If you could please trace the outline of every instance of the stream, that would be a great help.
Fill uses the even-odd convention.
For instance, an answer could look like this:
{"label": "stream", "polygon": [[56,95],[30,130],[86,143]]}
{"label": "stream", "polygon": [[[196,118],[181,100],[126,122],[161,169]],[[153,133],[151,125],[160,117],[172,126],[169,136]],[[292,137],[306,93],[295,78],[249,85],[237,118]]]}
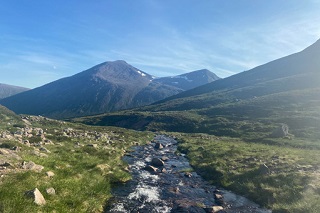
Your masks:
{"label": "stream", "polygon": [[271,213],[271,210],[263,209],[256,204],[243,197],[223,189],[218,189],[204,180],[196,173],[192,169],[187,159],[183,155],[176,155],[177,145],[177,141],[168,136],[158,135],[154,139],[149,145],[134,147],[134,151],[124,157],[124,161],[128,162],[132,179],[126,183],[117,187],[113,191],[114,198],[111,200],[105,212],[122,213],[122,212],[133,213],[156,213],[179,212],[185,212],[204,213],[208,212],[243,213]]}

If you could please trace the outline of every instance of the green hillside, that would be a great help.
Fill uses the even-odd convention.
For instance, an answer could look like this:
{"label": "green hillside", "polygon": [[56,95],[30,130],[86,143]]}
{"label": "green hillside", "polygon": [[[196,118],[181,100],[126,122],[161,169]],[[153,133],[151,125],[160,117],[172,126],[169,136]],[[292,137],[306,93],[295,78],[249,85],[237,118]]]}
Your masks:
{"label": "green hillside", "polygon": [[[4,107],[0,106],[0,212],[6,213],[13,212],[102,212],[107,202],[112,196],[111,189],[115,184],[125,182],[131,178],[127,170],[127,165],[122,161],[122,157],[133,145],[144,144],[152,139],[153,135],[147,132],[140,132],[110,127],[93,127],[54,120],[39,116],[18,116]],[[35,188],[39,189],[46,201],[46,205],[36,205],[33,199],[27,197],[24,193]]]}
{"label": "green hillside", "polygon": [[[73,121],[94,125],[104,125],[117,126],[141,130],[180,132],[175,134],[180,140],[179,150],[186,154],[195,170],[212,183],[232,190],[248,197],[262,205],[270,208],[275,212],[317,212],[320,207],[318,203],[320,188],[319,181],[320,165],[320,40],[301,52],[279,59],[253,69],[179,94],[154,104],[145,107],[113,113],[74,119]],[[265,167],[266,173],[261,172]]]}

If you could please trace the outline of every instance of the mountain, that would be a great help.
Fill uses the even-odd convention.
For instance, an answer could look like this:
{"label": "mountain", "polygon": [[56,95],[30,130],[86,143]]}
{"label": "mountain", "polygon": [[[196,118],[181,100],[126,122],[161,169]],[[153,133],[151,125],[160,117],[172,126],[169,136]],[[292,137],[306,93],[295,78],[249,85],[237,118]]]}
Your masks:
{"label": "mountain", "polygon": [[98,65],[72,76],[55,81],[35,89],[1,100],[0,103],[19,114],[26,114],[41,115],[53,118],[67,118],[90,115],[120,110],[146,105],[179,93],[183,91],[183,89],[159,82],[153,81],[154,77],[128,64],[124,61],[120,61],[106,62]]}
{"label": "mountain", "polygon": [[320,39],[317,42],[302,51],[279,59],[238,74],[175,95],[151,105],[128,111],[84,118],[78,120],[89,124],[112,125],[138,129],[177,131],[184,132],[204,132],[219,135],[238,136],[259,134],[263,137],[268,135],[278,126],[284,123],[288,125],[292,133],[297,136],[319,138],[320,108]]}
{"label": "mountain", "polygon": [[0,83],[0,99],[2,99],[19,93],[29,90],[28,88],[27,88],[16,86],[9,85]]}
{"label": "mountain", "polygon": [[217,75],[206,69],[201,69],[203,70],[199,70],[184,74],[176,76],[168,77],[157,78],[152,81],[157,82],[158,82],[162,84],[168,85],[180,88],[184,90],[189,90],[194,88],[220,79]]}

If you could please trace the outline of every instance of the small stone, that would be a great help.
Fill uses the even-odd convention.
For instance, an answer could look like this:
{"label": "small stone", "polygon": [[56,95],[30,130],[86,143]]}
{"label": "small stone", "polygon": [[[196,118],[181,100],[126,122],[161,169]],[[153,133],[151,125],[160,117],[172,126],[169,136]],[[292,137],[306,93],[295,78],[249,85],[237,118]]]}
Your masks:
{"label": "small stone", "polygon": [[160,158],[162,159],[160,160],[164,161],[168,161],[170,159],[166,156],[164,156]]}
{"label": "small stone", "polygon": [[49,195],[55,195],[56,194],[55,189],[51,187],[51,188],[46,189],[46,193]]}
{"label": "small stone", "polygon": [[44,147],[40,147],[39,150],[43,152],[50,153],[51,153],[48,149]]}
{"label": "small stone", "polygon": [[13,166],[9,163],[8,162],[4,162],[4,163],[0,165],[0,166],[5,167]]}
{"label": "small stone", "polygon": [[181,190],[177,187],[174,187],[173,190],[175,193],[179,193],[180,191]]}
{"label": "small stone", "polygon": [[223,207],[221,206],[211,206],[213,207],[208,207],[203,209],[208,213],[215,213],[223,211]]}
{"label": "small stone", "polygon": [[25,144],[25,145],[30,147],[30,143],[29,140],[25,140],[24,139],[23,144]]}
{"label": "small stone", "polygon": [[22,149],[18,146],[15,146],[11,149],[17,152],[18,152]]}
{"label": "small stone", "polygon": [[261,164],[258,170],[260,175],[266,175],[270,173],[270,171],[267,165],[266,164],[262,164],[262,166]]}
{"label": "small stone", "polygon": [[155,145],[155,149],[163,149],[164,147],[161,143],[157,142]]}
{"label": "small stone", "polygon": [[192,177],[192,174],[189,172],[185,172],[184,176],[190,178]]}
{"label": "small stone", "polygon": [[144,166],[144,170],[151,172],[157,172],[157,168],[149,165],[148,164],[145,168]]}
{"label": "small stone", "polygon": [[87,146],[95,148],[98,148],[98,144],[88,144]]}
{"label": "small stone", "polygon": [[54,176],[55,175],[52,171],[48,171],[47,173],[46,171],[46,175],[50,178]]}
{"label": "small stone", "polygon": [[0,149],[0,154],[4,155],[8,155],[10,152],[5,149]]}
{"label": "small stone", "polygon": [[43,196],[40,191],[36,188],[35,189],[25,192],[25,194],[26,196],[31,198],[34,199],[34,203],[36,203],[38,205],[45,205],[46,203],[46,202]]}
{"label": "small stone", "polygon": [[221,194],[214,194],[215,199],[221,200],[223,197]]}

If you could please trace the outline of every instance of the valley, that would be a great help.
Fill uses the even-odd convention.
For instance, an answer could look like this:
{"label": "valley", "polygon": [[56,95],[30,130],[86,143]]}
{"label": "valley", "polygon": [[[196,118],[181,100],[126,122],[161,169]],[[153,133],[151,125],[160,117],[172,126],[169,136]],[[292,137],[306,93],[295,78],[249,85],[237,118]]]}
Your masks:
{"label": "valley", "polygon": [[8,0],[1,2],[0,13],[0,213],[236,213],[320,213],[320,25],[320,0],[266,1],[238,0],[224,1],[165,1],[161,0],[47,1]]}
{"label": "valley", "polygon": [[[320,195],[320,86],[320,40],[300,52],[278,59],[244,72],[222,79],[206,70],[200,70],[182,75],[158,79],[122,61],[106,62],[73,76],[2,99],[0,109],[0,198],[0,212],[39,212],[149,212],[154,207],[159,209],[154,212],[177,212],[181,211],[202,212],[237,212],[237,201],[243,198],[219,192],[220,202],[215,192],[229,190],[250,200],[251,206],[239,207],[242,212],[318,212]],[[171,161],[159,160],[164,164],[156,167],[149,159],[166,157],[170,155]],[[162,151],[155,152],[156,143],[164,142]],[[191,196],[197,192],[202,199],[185,197],[188,190]],[[177,188],[173,188],[168,178],[178,183]],[[140,187],[140,181],[147,181],[147,188]],[[117,194],[118,187],[128,193]],[[198,82],[196,86],[190,87],[190,82]],[[199,186],[205,186],[199,191],[193,191]],[[156,189],[145,194],[140,191]],[[228,201],[229,196],[237,199]],[[180,168],[178,164],[189,165]],[[142,172],[146,178],[140,177]]]}

